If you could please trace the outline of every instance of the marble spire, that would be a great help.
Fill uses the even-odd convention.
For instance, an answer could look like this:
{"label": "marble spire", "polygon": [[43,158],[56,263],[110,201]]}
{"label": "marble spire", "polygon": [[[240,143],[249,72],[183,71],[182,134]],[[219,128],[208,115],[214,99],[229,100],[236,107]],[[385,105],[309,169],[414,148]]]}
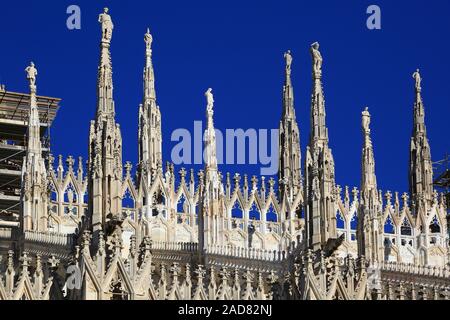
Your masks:
{"label": "marble spire", "polygon": [[324,247],[330,239],[334,239],[337,237],[335,204],[335,173],[334,160],[331,149],[328,146],[328,131],[325,121],[325,103],[321,80],[322,74],[322,56],[319,50],[319,44],[316,42],[311,45],[313,88],[311,103],[311,125],[310,142],[306,152],[305,181],[306,204],[305,206],[306,234],[308,245],[311,249],[316,250]]}
{"label": "marble spire", "polygon": [[106,7],[103,12],[99,16],[99,23],[101,24],[102,34],[100,45],[100,60],[98,68],[97,98],[97,116],[103,118],[111,116],[114,116],[115,110],[113,95],[112,64],[111,62],[110,47],[112,36],[114,26],[111,17],[108,13],[110,11]]}
{"label": "marble spire", "polygon": [[148,184],[151,182],[152,177],[151,175],[157,171],[158,167],[162,167],[162,142],[161,119],[161,113],[159,107],[156,102],[155,79],[152,58],[152,48],[153,38],[148,28],[144,36],[145,48],[145,65],[143,73],[143,101],[139,108],[139,166],[138,171],[140,176],[146,176]]}
{"label": "marble spire", "polygon": [[326,125],[325,99],[324,98],[322,82],[322,67],[323,59],[319,49],[319,43],[316,42],[312,44],[310,49],[313,62],[313,70],[312,74],[313,78],[312,106],[311,111],[311,126],[310,143],[312,144],[316,141],[321,148],[326,144],[328,144],[328,129]]}
{"label": "marble spire", "polygon": [[373,147],[371,137],[371,130],[370,128],[371,116],[367,107],[362,113],[362,128],[364,140],[364,143],[362,155],[362,177],[361,186],[362,198],[366,199],[364,193],[374,193],[376,196],[377,190],[377,181],[375,173],[375,163]]}
{"label": "marble spire", "polygon": [[424,106],[421,94],[422,90],[421,84],[422,80],[419,69],[417,69],[413,76],[415,83],[414,123],[410,146],[410,153],[409,180],[411,201],[413,206],[418,206],[418,202],[423,198],[429,205],[433,199],[433,172],[430,147],[427,136],[425,122],[425,113]]}
{"label": "marble spire", "polygon": [[283,87],[282,114],[279,130],[279,165],[278,178],[281,184],[280,191],[281,199],[285,193],[291,199],[299,192],[301,185],[301,162],[300,139],[300,134],[296,118],[294,104],[294,98],[293,87],[291,79],[291,69],[293,58],[289,50],[284,54],[285,62],[285,82]]}
{"label": "marble spire", "polygon": [[22,188],[23,210],[23,218],[22,225],[24,230],[45,231],[47,228],[47,198],[43,196],[47,188],[47,172],[42,154],[42,147],[40,139],[40,124],[37,100],[37,88],[36,83],[38,72],[33,62],[25,70],[29,82],[30,94],[30,110],[28,122],[28,130],[27,134],[28,144],[22,167]]}

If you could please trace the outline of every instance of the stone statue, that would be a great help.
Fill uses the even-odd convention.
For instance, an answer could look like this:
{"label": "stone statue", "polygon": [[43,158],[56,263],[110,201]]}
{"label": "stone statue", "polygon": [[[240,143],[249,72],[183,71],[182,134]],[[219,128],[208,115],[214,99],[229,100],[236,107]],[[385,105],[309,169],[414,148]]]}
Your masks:
{"label": "stone statue", "polygon": [[284,56],[286,63],[286,73],[290,75],[291,73],[292,57],[290,50],[288,50],[284,55]]}
{"label": "stone statue", "polygon": [[211,114],[213,111],[214,103],[214,99],[212,91],[212,88],[209,88],[205,93],[205,94],[207,101],[207,110],[208,114]]}
{"label": "stone statue", "polygon": [[416,83],[415,86],[417,92],[420,92],[421,90],[421,82],[422,78],[421,80],[420,70],[418,68],[413,74],[413,78],[414,78]]}
{"label": "stone statue", "polygon": [[368,110],[368,107],[366,107],[364,111],[362,113],[362,127],[365,133],[370,133],[370,126],[371,116]]}
{"label": "stone statue", "polygon": [[320,43],[316,42],[311,45],[311,52],[313,60],[313,67],[314,73],[321,73],[323,59],[321,54],[319,50],[319,44]]}
{"label": "stone statue", "polygon": [[148,27],[147,30],[147,31],[144,37],[144,40],[146,44],[148,49],[152,48],[151,47],[151,46],[153,39],[151,33],[150,35],[150,31]]}
{"label": "stone statue", "polygon": [[25,70],[27,74],[27,78],[29,81],[30,82],[30,86],[35,86],[36,81],[36,77],[38,73],[36,67],[35,69],[35,65],[32,61],[30,64]]}
{"label": "stone statue", "polygon": [[108,42],[111,40],[112,36],[112,32],[114,28],[114,26],[111,17],[108,13],[109,9],[108,8],[104,8],[104,12],[103,13],[99,15],[99,17],[98,21],[101,23],[102,27],[102,39],[108,41]]}

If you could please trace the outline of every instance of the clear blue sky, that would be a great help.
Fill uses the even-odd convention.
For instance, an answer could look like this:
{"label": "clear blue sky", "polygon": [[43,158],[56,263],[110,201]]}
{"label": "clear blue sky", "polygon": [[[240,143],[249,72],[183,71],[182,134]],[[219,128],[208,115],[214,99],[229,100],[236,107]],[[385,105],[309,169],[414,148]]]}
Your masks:
{"label": "clear blue sky", "polygon": [[[39,69],[38,94],[60,97],[64,100],[52,130],[52,149],[55,154],[86,156],[89,124],[95,113],[96,97],[96,82],[100,33],[97,17],[106,4],[109,8],[115,24],[112,46],[117,121],[121,124],[124,143],[124,160],[137,160],[137,122],[138,106],[142,98],[142,72],[144,61],[143,35],[148,25],[154,37],[153,52],[158,103],[162,110],[164,161],[168,160],[174,143],[170,142],[170,133],[177,128],[192,129],[194,120],[204,120],[205,101],[203,94],[206,88],[214,87],[216,104],[215,122],[217,128],[278,128],[281,111],[281,96],[284,73],[283,52],[290,48],[294,56],[293,73],[297,118],[301,132],[302,156],[308,141],[311,80],[309,44],[319,40],[324,58],[324,85],[330,141],[335,156],[337,184],[359,186],[362,137],[360,127],[360,115],[364,106],[370,106],[379,187],[402,192],[407,190],[408,153],[412,124],[413,93],[414,83],[411,75],[418,66],[421,70],[427,125],[433,160],[441,159],[449,151],[448,130],[450,99],[450,2],[446,0],[419,1],[128,1],[58,1],[8,1],[2,4],[0,19],[0,32],[2,43],[0,58],[0,80],[10,91],[28,91],[23,69],[32,59]],[[382,13],[382,30],[372,32],[366,28],[366,8],[371,4],[380,5]],[[71,4],[79,4],[82,12],[82,30],[69,31],[66,27],[66,7]],[[228,166],[220,170],[252,174],[260,172],[255,166]]]}

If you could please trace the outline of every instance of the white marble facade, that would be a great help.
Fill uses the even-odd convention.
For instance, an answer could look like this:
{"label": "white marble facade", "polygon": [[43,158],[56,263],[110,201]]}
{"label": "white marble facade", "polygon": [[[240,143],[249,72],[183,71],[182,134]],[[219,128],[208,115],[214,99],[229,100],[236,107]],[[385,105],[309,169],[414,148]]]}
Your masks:
{"label": "white marble facade", "polygon": [[[9,251],[4,275],[10,284],[0,288],[0,299],[22,297],[11,283],[17,280],[13,255],[36,255],[32,263],[20,263],[20,268],[39,270],[42,259],[62,276],[70,261],[86,272],[83,292],[66,290],[66,299],[114,299],[115,294],[128,299],[252,298],[347,299],[380,299],[448,297],[441,289],[450,287],[448,280],[449,249],[444,198],[433,190],[430,146],[426,135],[420,73],[415,73],[414,131],[411,140],[409,194],[377,190],[374,149],[371,141],[370,114],[367,108],[362,114],[362,176],[359,188],[340,187],[335,180],[335,166],[325,119],[325,101],[322,83],[322,56],[317,42],[311,46],[313,84],[310,141],[302,163],[299,128],[296,120],[291,72],[292,55],[289,50],[285,55],[286,64],[282,114],[280,125],[279,173],[277,179],[221,174],[215,157],[214,100],[211,88],[206,93],[206,115],[208,124],[205,145],[209,151],[204,170],[196,172],[163,164],[161,127],[163,112],[157,104],[151,46],[153,39],[149,31],[144,35],[145,47],[144,91],[139,110],[138,129],[139,161],[134,175],[131,163],[122,161],[122,141],[120,125],[116,123],[110,47],[114,27],[107,9],[99,17],[102,28],[98,74],[96,118],[91,123],[87,168],[81,158],[55,159],[51,155],[45,164],[36,134],[32,103],[29,124],[29,147],[23,170],[23,216],[21,232],[25,235],[21,251]],[[201,284],[206,271],[209,280],[206,290],[191,285],[191,267]],[[429,277],[442,282],[439,290],[432,286],[415,290],[414,282],[434,283]],[[27,69],[32,96],[36,94],[36,69]],[[371,270],[379,270],[377,285],[371,286],[366,282]],[[25,298],[45,299],[62,298],[36,291]],[[317,277],[308,285],[298,280],[310,272]],[[289,294],[281,289],[287,280],[293,288]],[[341,275],[324,267],[326,263],[334,265]],[[235,275],[233,290],[226,282],[232,279],[232,269]],[[322,277],[330,280],[326,288],[320,285]],[[391,286],[394,281],[400,288],[394,292]],[[349,271],[355,280],[348,283]],[[223,280],[215,282],[215,272]],[[397,281],[403,274],[408,280]]]}

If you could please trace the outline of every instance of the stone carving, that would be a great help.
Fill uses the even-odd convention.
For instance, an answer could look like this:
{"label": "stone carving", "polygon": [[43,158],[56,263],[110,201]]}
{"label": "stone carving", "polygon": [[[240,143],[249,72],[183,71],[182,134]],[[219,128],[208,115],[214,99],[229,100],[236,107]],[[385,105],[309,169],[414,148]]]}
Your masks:
{"label": "stone carving", "polygon": [[207,111],[208,115],[211,115],[213,112],[214,103],[214,99],[212,91],[212,88],[210,88],[205,92],[205,96],[207,101]]}
{"label": "stone carving", "polygon": [[421,82],[422,78],[421,80],[420,70],[418,69],[413,73],[413,77],[415,80],[415,88],[417,92],[421,92]]}
{"label": "stone carving", "polygon": [[29,80],[30,86],[34,87],[36,83],[36,78],[38,74],[36,67],[35,69],[35,65],[32,61],[30,64],[25,70],[27,74],[27,79]]}
{"label": "stone carving", "polygon": [[368,134],[370,133],[370,128],[371,116],[368,110],[368,107],[366,107],[364,111],[362,113],[362,127],[365,133]]}
{"label": "stone carving", "polygon": [[148,50],[149,48],[150,50],[153,40],[153,38],[151,34],[150,33],[149,27],[148,29],[147,27],[147,31],[144,37],[144,40],[146,44]]}
{"label": "stone carving", "polygon": [[311,45],[311,52],[313,60],[313,70],[315,74],[321,74],[322,68],[323,59],[321,54],[319,50],[319,44],[320,43],[316,42]]}
{"label": "stone carving", "polygon": [[102,31],[102,40],[103,40],[109,43],[111,40],[114,27],[112,20],[110,15],[108,14],[109,10],[108,8],[104,8],[104,12],[99,15],[99,17],[98,22],[101,23]]}
{"label": "stone carving", "polygon": [[291,73],[292,58],[291,52],[289,49],[284,55],[286,66],[286,74],[290,75]]}

